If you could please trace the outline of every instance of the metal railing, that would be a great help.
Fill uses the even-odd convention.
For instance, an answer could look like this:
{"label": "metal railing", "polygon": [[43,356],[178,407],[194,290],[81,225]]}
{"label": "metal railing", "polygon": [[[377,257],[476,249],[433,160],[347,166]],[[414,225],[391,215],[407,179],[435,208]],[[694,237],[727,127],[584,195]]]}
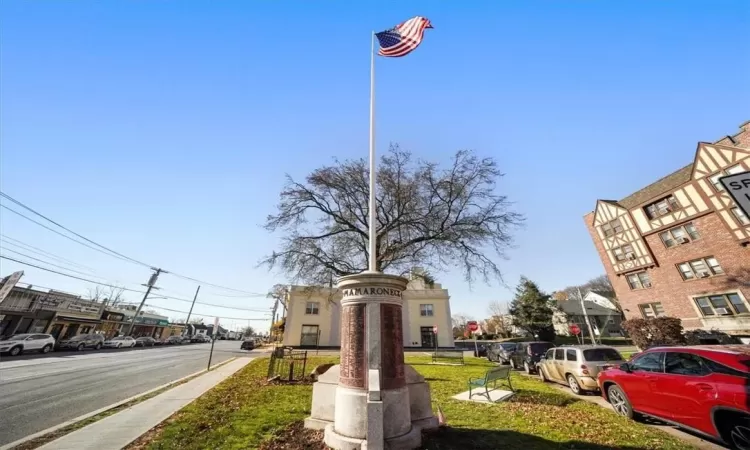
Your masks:
{"label": "metal railing", "polygon": [[278,379],[284,381],[300,381],[304,380],[307,360],[307,351],[296,351],[290,348],[280,347],[276,347],[273,351],[270,358],[268,372],[268,379]]}

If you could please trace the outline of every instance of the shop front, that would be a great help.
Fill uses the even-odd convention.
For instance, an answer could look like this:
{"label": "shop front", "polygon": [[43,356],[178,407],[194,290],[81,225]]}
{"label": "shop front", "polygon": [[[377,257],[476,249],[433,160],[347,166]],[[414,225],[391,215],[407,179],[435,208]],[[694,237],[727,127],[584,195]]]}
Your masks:
{"label": "shop front", "polygon": [[97,332],[104,335],[107,340],[119,334],[122,327],[126,324],[125,319],[125,314],[121,312],[109,310],[105,310],[102,315],[100,324],[96,331]]}
{"label": "shop front", "polygon": [[[136,318],[134,327],[131,335],[136,338],[139,337],[151,337],[157,339],[165,338],[169,336],[169,322],[167,318],[163,318],[140,316]],[[126,328],[122,329],[126,332]]]}

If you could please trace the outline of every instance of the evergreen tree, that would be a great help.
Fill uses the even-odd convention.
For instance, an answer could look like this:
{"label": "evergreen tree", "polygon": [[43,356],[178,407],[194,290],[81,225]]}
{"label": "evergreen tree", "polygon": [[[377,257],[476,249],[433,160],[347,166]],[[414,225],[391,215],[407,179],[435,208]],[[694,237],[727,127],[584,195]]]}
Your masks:
{"label": "evergreen tree", "polygon": [[550,341],[554,339],[554,331],[552,319],[553,315],[553,310],[551,304],[551,297],[540,290],[538,286],[532,281],[522,276],[519,284],[516,288],[516,293],[509,307],[509,311],[513,318],[513,325],[528,332],[538,339]]}

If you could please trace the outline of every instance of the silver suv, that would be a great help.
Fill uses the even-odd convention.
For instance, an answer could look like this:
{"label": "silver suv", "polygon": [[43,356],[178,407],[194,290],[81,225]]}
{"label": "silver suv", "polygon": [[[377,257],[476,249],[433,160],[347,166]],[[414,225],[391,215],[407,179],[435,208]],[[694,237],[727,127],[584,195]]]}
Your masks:
{"label": "silver suv", "polygon": [[573,393],[581,395],[586,391],[595,391],[599,389],[597,381],[598,373],[607,367],[621,364],[625,362],[621,354],[613,347],[596,345],[579,345],[577,346],[566,346],[549,349],[537,365],[538,374],[542,381],[550,381],[568,385]]}
{"label": "silver suv", "polygon": [[23,352],[38,351],[46,354],[53,350],[55,343],[54,337],[48,334],[17,334],[0,341],[0,353],[7,353],[11,356],[19,355]]}

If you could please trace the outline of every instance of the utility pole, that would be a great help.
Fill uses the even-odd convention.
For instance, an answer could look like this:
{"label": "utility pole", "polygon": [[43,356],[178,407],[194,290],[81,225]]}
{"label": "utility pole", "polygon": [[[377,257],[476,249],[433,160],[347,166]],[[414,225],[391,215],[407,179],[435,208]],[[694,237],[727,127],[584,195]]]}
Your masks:
{"label": "utility pole", "polygon": [[140,313],[149,294],[150,294],[151,290],[155,288],[154,285],[158,278],[161,273],[169,273],[159,268],[152,268],[155,272],[151,276],[148,281],[144,286],[147,286],[147,291],[146,291],[142,300],[131,322],[127,332],[125,336],[130,336],[136,320]]}
{"label": "utility pole", "polygon": [[201,286],[199,285],[196,290],[187,318],[184,330],[188,330],[189,333],[189,327],[188,329],[190,317],[195,303]]}
{"label": "utility pole", "polygon": [[592,343],[594,346],[596,343],[594,332],[589,319],[583,298],[581,293],[580,288],[577,288],[578,295],[584,316]]}
{"label": "utility pole", "polygon": [[276,319],[276,315],[278,307],[279,301],[278,297],[277,299],[276,297],[272,311],[271,326],[269,332],[269,337],[273,339],[273,326]]}

